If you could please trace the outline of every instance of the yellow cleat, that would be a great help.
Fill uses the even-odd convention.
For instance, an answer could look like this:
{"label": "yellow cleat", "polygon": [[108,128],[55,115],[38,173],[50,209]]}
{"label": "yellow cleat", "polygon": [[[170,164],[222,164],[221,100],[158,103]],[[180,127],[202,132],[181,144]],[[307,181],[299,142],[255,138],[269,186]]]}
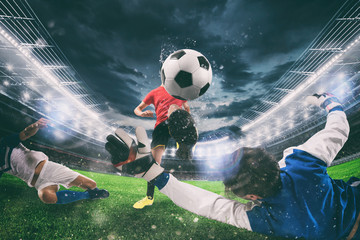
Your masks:
{"label": "yellow cleat", "polygon": [[133,205],[133,208],[138,209],[142,209],[146,206],[151,206],[153,203],[154,199],[148,196],[146,196],[146,197],[140,200]]}

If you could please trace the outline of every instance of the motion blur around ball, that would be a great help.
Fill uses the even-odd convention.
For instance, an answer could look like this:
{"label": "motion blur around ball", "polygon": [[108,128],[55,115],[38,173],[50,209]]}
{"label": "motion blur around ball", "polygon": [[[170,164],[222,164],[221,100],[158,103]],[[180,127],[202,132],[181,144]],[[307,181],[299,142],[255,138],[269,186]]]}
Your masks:
{"label": "motion blur around ball", "polygon": [[207,91],[211,84],[212,78],[212,70],[209,61],[200,53],[194,50],[188,49],[182,49],[170,54],[164,62],[161,69],[161,81],[168,93],[174,97],[183,100],[193,100],[203,95]]}

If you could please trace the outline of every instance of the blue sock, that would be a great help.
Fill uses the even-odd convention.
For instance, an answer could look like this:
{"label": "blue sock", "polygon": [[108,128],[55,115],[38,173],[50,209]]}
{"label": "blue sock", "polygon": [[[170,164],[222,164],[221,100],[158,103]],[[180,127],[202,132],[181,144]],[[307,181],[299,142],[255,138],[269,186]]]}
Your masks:
{"label": "blue sock", "polygon": [[56,193],[57,197],[58,200],[57,200],[56,204],[65,204],[73,202],[84,199],[90,199],[89,192],[85,191],[86,192],[80,192],[67,190],[63,190]]}

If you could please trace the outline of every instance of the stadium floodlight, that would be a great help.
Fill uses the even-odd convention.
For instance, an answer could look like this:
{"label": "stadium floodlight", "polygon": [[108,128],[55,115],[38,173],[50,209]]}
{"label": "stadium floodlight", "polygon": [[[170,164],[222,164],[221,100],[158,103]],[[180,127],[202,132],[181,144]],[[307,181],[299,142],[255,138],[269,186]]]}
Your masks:
{"label": "stadium floodlight", "polygon": [[304,119],[308,119],[309,115],[307,111],[305,111],[303,117]]}
{"label": "stadium floodlight", "polygon": [[[60,79],[58,79],[58,76],[55,76],[51,69],[47,69],[41,62],[34,57],[30,47],[24,46],[9,34],[0,26],[0,33],[13,47],[19,51],[19,56],[21,56],[27,61],[29,65],[33,65],[38,72],[39,75],[42,76],[43,81],[47,83],[68,100],[70,105],[75,107],[80,114],[86,116],[87,119],[91,119],[95,121],[97,126],[102,126],[107,129],[109,129],[108,125],[99,119],[98,113],[91,109],[92,108],[87,107],[86,103],[79,99],[72,93],[70,89],[60,84]],[[86,133],[78,129],[73,129],[72,126],[67,126],[71,129],[83,134]],[[13,66],[11,64],[7,64],[7,70],[13,70]],[[29,100],[30,95],[24,95],[25,99]],[[8,83],[4,83],[5,87]],[[29,85],[30,88],[34,85]]]}
{"label": "stadium floodlight", "polygon": [[[75,118],[77,119],[80,119],[82,115],[78,112],[75,114]],[[113,129],[114,132],[116,129]]]}
{"label": "stadium floodlight", "polygon": [[176,149],[174,148],[173,147],[170,151],[170,156],[175,157],[176,153]]}
{"label": "stadium floodlight", "polygon": [[225,141],[229,139],[229,136],[225,136],[225,137],[214,140],[201,142],[199,142],[195,145],[206,145],[215,144]]}
{"label": "stadium floodlight", "polygon": [[23,96],[25,100],[29,100],[30,98],[30,94],[28,92],[24,92],[23,95]]}
{"label": "stadium floodlight", "polygon": [[43,108],[45,108],[45,111],[50,112],[51,112],[52,109],[50,105],[47,105]]}
{"label": "stadium floodlight", "polygon": [[70,108],[68,104],[64,103],[63,104],[59,104],[58,107],[59,111],[60,111],[65,114],[68,114],[69,116],[70,112]]}
{"label": "stadium floodlight", "polygon": [[75,120],[75,123],[74,121],[73,125],[75,128],[79,128],[81,125],[79,121]]}
{"label": "stadium floodlight", "polygon": [[88,136],[91,136],[93,133],[92,129],[87,129],[86,132]]}
{"label": "stadium floodlight", "polygon": [[288,111],[289,118],[292,118],[294,115],[294,111],[290,110],[291,111]]}
{"label": "stadium floodlight", "polygon": [[44,96],[44,98],[50,100],[52,98],[52,94],[49,92],[47,92]]}
{"label": "stadium floodlight", "polygon": [[203,157],[204,156],[204,152],[203,148],[199,147],[201,148],[198,148],[196,152],[198,157]]}
{"label": "stadium floodlight", "polygon": [[338,79],[344,79],[346,75],[344,72],[339,72],[337,75]]}
{"label": "stadium floodlight", "polygon": [[279,104],[274,106],[269,110],[253,121],[243,126],[241,130],[246,131],[267,118],[272,114],[283,107],[286,104],[294,100],[301,93],[306,89],[315,83],[316,83],[320,76],[325,72],[331,67],[332,67],[335,62],[359,42],[360,36],[358,36],[355,40],[351,42],[348,46],[343,49],[345,50],[339,53],[338,53],[330,59],[330,60],[317,70],[311,75],[301,84],[293,91],[288,93],[279,103]]}
{"label": "stadium floodlight", "polygon": [[58,130],[54,130],[53,134],[55,134],[53,135],[59,139],[64,139],[64,133],[62,131]]}
{"label": "stadium floodlight", "polygon": [[63,122],[67,119],[66,118],[64,114],[59,114],[61,115],[57,116],[57,120],[61,122]]}
{"label": "stadium floodlight", "polygon": [[6,80],[6,82],[5,80],[3,84],[6,86],[9,86],[10,85],[9,81]]}
{"label": "stadium floodlight", "polygon": [[14,67],[12,64],[6,64],[6,69],[10,71],[13,71]]}
{"label": "stadium floodlight", "polygon": [[211,169],[215,169],[216,168],[214,164],[212,163],[208,163],[209,168]]}

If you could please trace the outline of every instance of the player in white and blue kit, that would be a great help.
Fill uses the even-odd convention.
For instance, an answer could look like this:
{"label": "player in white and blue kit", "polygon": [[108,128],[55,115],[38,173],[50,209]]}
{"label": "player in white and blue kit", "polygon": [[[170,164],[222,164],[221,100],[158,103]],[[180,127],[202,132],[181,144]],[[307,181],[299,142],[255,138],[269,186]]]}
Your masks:
{"label": "player in white and blue kit", "polygon": [[[97,188],[95,181],[80,174],[60,164],[48,160],[48,157],[43,152],[31,150],[25,147],[22,142],[35,135],[39,129],[47,127],[49,120],[42,118],[41,119],[25,128],[23,131],[0,138],[0,178],[3,173],[12,175],[21,179],[28,184],[29,187],[34,187],[38,191],[38,195],[41,201],[48,204],[65,204],[85,199],[95,199],[106,198],[110,195],[107,190]],[[61,185],[67,188],[74,186],[87,190],[83,192],[66,190],[59,191]]]}
{"label": "player in white and blue kit", "polygon": [[[240,164],[238,170],[223,182],[227,188],[238,196],[252,201],[245,204],[232,200],[227,199],[222,196],[179,181],[172,174],[164,173],[162,168],[153,161],[147,151],[147,138],[143,131],[138,130],[137,137],[139,144],[135,157],[133,151],[129,151],[126,158],[136,160],[128,165],[124,165],[122,170],[133,174],[152,182],[177,205],[196,214],[252,231],[265,234],[290,238],[321,239],[360,239],[359,223],[360,219],[360,179],[352,178],[347,182],[330,178],[326,171],[348,138],[349,128],[346,116],[340,103],[334,96],[327,94],[315,95],[308,98],[309,102],[326,109],[328,113],[326,126],[303,144],[299,146],[286,149],[282,160],[278,163],[273,156],[260,149],[246,148],[240,149],[232,154],[232,158],[240,159]],[[117,135],[130,147],[129,137],[119,131]],[[112,153],[114,163],[126,160],[123,156],[118,156]]]}

